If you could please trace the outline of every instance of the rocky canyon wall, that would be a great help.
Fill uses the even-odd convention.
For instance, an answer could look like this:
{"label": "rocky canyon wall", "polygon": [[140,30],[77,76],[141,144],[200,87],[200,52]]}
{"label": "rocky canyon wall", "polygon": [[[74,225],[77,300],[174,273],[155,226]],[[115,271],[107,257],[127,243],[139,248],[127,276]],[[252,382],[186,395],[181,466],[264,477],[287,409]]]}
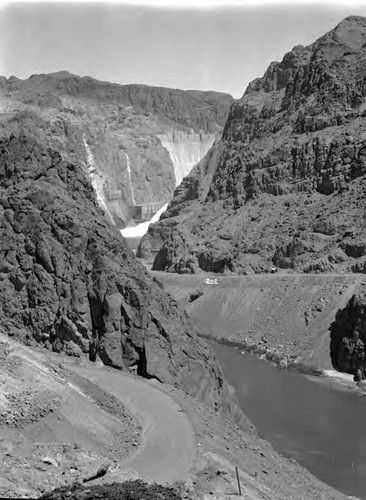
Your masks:
{"label": "rocky canyon wall", "polygon": [[106,364],[125,370],[134,367],[140,376],[151,377],[178,386],[188,393],[205,400],[212,407],[227,409],[227,404],[223,404],[226,388],[220,371],[209,348],[198,339],[192,326],[174,301],[137,261],[116,228],[109,224],[96,202],[96,197],[87,173],[79,166],[63,160],[60,154],[24,136],[0,140],[0,325],[5,332],[29,344],[40,343],[54,351],[76,356],[88,355],[92,361],[98,357]]}
{"label": "rocky canyon wall", "polygon": [[260,273],[269,272],[272,266],[303,272],[365,272],[366,242],[365,211],[362,202],[365,196],[366,148],[365,114],[366,108],[366,18],[351,16],[342,21],[337,27],[307,47],[296,46],[279,62],[271,63],[264,76],[251,82],[240,100],[232,104],[220,141],[215,144],[206,157],[183,181],[162,219],[150,231],[162,245],[154,263],[154,269],[174,272],[191,273],[199,269],[211,272]]}

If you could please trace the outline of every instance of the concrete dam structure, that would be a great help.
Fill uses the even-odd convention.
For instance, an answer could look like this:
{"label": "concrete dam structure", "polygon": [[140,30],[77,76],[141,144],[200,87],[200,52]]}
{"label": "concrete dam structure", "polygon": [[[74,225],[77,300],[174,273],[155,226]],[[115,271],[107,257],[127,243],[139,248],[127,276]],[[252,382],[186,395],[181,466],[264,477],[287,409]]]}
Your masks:
{"label": "concrete dam structure", "polygon": [[131,215],[133,219],[137,222],[137,221],[144,222],[151,219],[158,211],[161,207],[161,203],[157,202],[153,202],[151,203],[147,203],[133,206]]}
{"label": "concrete dam structure", "polygon": [[[174,168],[175,180],[175,188],[179,185],[185,176],[189,174],[195,164],[201,160],[212,146],[216,138],[216,134],[210,134],[191,132],[172,130],[164,134],[158,135],[162,145],[169,153]],[[142,237],[146,232],[150,223],[156,222],[167,206],[161,207],[161,203],[149,203],[142,205],[137,205],[130,208],[133,219],[137,222],[142,222],[136,226],[126,228],[120,232],[126,237]],[[148,217],[148,211],[150,211],[150,217]]]}
{"label": "concrete dam structure", "polygon": [[188,175],[195,164],[201,160],[212,146],[216,138],[216,134],[210,134],[191,132],[187,132],[174,130],[158,136],[164,148],[168,150],[173,163],[176,183],[176,187],[180,184],[184,177]]}

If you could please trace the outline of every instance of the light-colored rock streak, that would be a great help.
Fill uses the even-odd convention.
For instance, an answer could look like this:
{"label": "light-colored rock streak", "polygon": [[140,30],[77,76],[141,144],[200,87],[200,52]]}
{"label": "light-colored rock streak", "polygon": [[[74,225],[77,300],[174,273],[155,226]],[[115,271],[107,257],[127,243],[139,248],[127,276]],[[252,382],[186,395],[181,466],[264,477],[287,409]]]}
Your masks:
{"label": "light-colored rock streak", "polygon": [[176,187],[180,184],[184,177],[188,175],[195,164],[199,162],[205,155],[214,143],[216,137],[214,134],[190,133],[173,130],[173,131],[158,136],[163,147],[168,150],[173,163],[176,182]]}
{"label": "light-colored rock streak", "polygon": [[98,171],[94,156],[88,143],[87,142],[85,135],[83,135],[83,139],[84,145],[86,151],[89,176],[93,187],[96,194],[98,205],[103,209],[109,220],[113,225],[114,223],[113,218],[108,208],[104,195],[103,188],[104,180],[102,176]]}
{"label": "light-colored rock streak", "polygon": [[130,159],[127,153],[125,151],[124,155],[125,153],[127,164],[127,168],[129,183],[129,187],[132,201],[133,205],[136,205],[135,195],[134,194],[134,190],[131,177],[131,164]]}

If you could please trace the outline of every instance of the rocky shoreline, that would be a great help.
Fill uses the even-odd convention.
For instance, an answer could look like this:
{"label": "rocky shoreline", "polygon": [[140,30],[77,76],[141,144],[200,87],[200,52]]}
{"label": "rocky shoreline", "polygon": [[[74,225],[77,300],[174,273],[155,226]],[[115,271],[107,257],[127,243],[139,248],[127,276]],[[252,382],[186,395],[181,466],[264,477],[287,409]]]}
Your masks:
{"label": "rocky shoreline", "polygon": [[214,343],[230,347],[237,350],[255,357],[260,360],[270,363],[279,369],[293,371],[305,376],[311,380],[316,382],[320,382],[335,390],[349,391],[366,396],[366,381],[355,381],[352,375],[334,370],[321,369],[307,364],[301,360],[296,360],[295,356],[289,357],[267,347],[249,342],[241,342],[224,338],[218,338],[205,334],[198,335],[210,343]]}
{"label": "rocky shoreline", "polygon": [[262,344],[256,344],[249,341],[237,341],[224,338],[218,338],[205,334],[200,334],[199,336],[206,340],[231,347],[237,350],[243,351],[260,359],[270,362],[281,369],[292,370],[305,375],[320,376],[324,376],[325,371],[309,365],[305,362],[298,360],[296,355],[291,356],[287,356],[278,352],[274,349],[267,347]]}

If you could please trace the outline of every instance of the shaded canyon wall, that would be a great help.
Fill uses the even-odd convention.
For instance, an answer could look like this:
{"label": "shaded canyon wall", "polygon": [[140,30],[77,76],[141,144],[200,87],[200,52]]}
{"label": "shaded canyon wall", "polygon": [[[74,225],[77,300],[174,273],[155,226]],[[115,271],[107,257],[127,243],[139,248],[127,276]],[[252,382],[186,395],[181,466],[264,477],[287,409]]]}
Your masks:
{"label": "shaded canyon wall", "polygon": [[65,162],[59,153],[43,146],[24,136],[17,138],[13,136],[8,140],[0,140],[0,325],[4,332],[31,345],[37,342],[54,351],[80,357],[86,354],[93,360],[98,356],[105,364],[123,369],[136,368],[139,375],[150,377],[178,386],[192,395],[207,401],[210,406],[226,409],[225,395],[226,389],[221,372],[210,349],[198,339],[193,327],[174,301],[137,261],[116,228],[109,224],[97,204],[95,194],[90,182],[80,166]]}

